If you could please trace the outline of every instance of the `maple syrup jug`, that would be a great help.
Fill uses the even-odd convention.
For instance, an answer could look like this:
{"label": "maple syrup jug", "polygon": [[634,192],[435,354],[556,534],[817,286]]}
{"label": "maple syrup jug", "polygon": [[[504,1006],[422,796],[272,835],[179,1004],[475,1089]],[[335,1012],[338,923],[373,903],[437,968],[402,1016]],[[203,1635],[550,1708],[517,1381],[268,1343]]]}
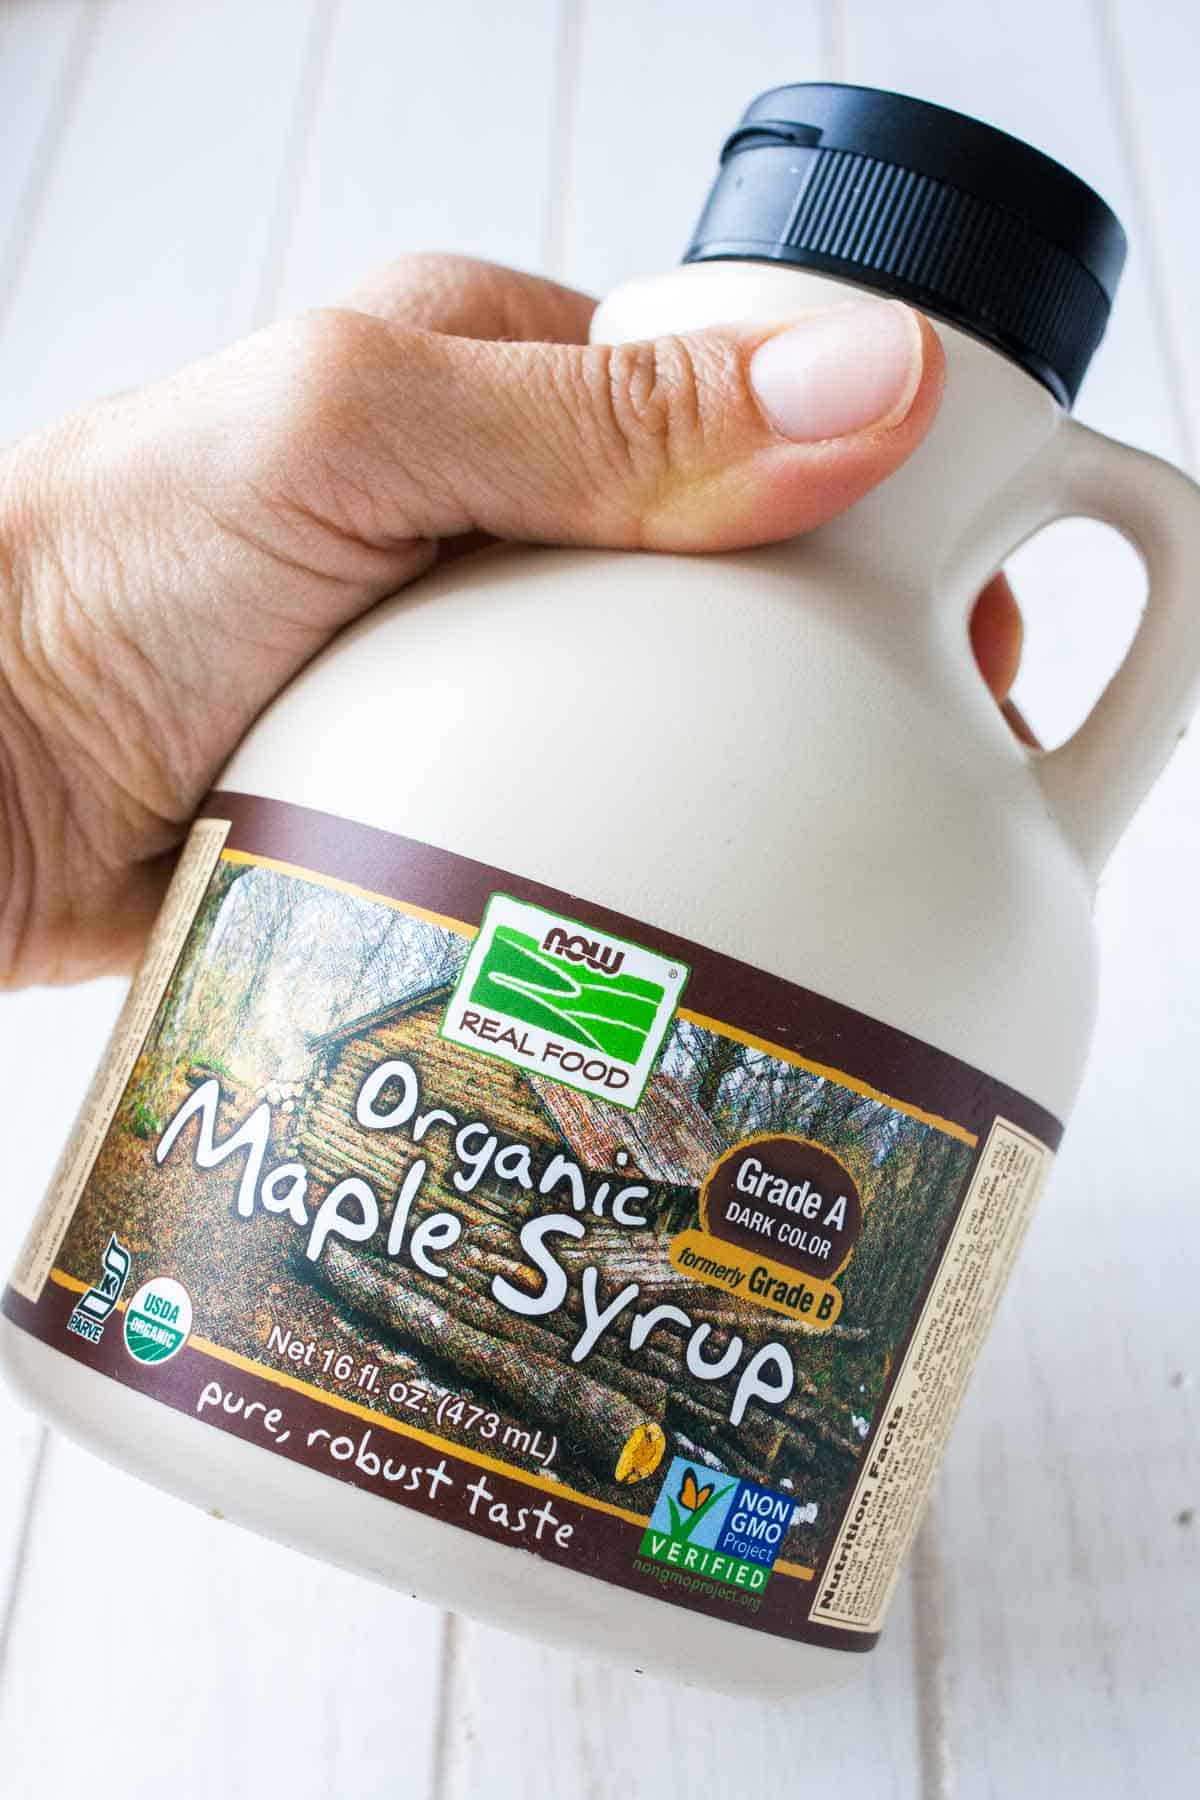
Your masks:
{"label": "maple syrup jug", "polygon": [[[617,291],[597,312],[595,336],[610,342],[738,320],[779,321],[863,289],[911,300],[934,319],[948,365],[943,406],[926,443],[883,487],[802,541],[708,558],[501,547],[440,570],[348,631],[294,682],[247,737],[198,819],[108,1054],[4,1298],[3,1355],[15,1384],[62,1427],[133,1470],[233,1519],[448,1606],[633,1666],[733,1692],[784,1694],[832,1680],[875,1642],[971,1368],[1073,1102],[1092,1025],[1095,875],[1185,726],[1200,667],[1200,628],[1188,588],[1200,559],[1200,497],[1180,473],[1073,423],[1068,408],[1105,324],[1125,249],[1117,219],[1074,175],[1003,133],[915,100],[856,88],[797,85],[758,98],[731,139],[684,267]],[[1049,755],[1017,742],[983,685],[967,641],[972,598],[1022,538],[1068,513],[1105,519],[1133,540],[1149,569],[1149,605],[1126,661],[1081,730]]]}

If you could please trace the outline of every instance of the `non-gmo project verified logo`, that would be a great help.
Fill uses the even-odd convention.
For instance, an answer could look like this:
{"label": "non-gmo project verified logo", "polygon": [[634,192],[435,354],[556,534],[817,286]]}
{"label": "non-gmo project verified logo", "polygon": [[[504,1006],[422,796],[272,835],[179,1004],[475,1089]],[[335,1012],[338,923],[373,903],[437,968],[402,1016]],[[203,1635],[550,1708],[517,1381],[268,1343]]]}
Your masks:
{"label": "non-gmo project verified logo", "polygon": [[794,1502],[790,1496],[676,1457],[672,1461],[639,1547],[640,1557],[717,1583],[760,1594],[765,1587],[793,1516]]}
{"label": "non-gmo project verified logo", "polygon": [[490,898],[483,922],[451,998],[442,1025],[443,1038],[627,1108],[636,1107],[677,1008],[689,971],[686,965],[576,921],[498,893]]}

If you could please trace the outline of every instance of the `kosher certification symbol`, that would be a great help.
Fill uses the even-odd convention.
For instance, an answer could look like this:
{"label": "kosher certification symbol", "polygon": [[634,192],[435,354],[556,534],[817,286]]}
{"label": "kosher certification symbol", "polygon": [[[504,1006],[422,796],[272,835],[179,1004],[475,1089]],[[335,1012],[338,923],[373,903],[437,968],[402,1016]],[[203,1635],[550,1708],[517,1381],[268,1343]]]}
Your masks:
{"label": "kosher certification symbol", "polygon": [[170,1277],[156,1277],[142,1284],[127,1306],[124,1323],[124,1342],[129,1353],[136,1361],[152,1364],[165,1362],[177,1354],[186,1342],[191,1330],[193,1311],[190,1295],[180,1282]]}

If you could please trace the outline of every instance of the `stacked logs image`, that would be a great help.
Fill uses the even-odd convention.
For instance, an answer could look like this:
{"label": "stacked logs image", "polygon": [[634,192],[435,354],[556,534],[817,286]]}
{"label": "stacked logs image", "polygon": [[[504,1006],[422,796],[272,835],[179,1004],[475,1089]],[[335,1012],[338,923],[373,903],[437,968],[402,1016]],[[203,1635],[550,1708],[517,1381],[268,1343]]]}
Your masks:
{"label": "stacked logs image", "polygon": [[[355,1100],[365,1076],[387,1059],[405,1058],[420,1075],[421,1106],[446,1108],[458,1122],[484,1119],[502,1141],[526,1143],[545,1160],[558,1150],[574,1159],[589,1182],[643,1180],[651,1192],[641,1205],[648,1226],[631,1230],[588,1214],[582,1242],[555,1239],[554,1252],[568,1276],[568,1295],[554,1312],[531,1316],[510,1312],[491,1293],[496,1277],[536,1295],[542,1278],[522,1260],[517,1237],[525,1218],[569,1203],[561,1193],[553,1203],[484,1177],[466,1196],[454,1186],[453,1132],[437,1125],[420,1143],[428,1168],[413,1219],[445,1205],[463,1220],[463,1236],[441,1260],[445,1277],[433,1278],[370,1247],[328,1243],[317,1265],[292,1266],[294,1274],[337,1300],[344,1329],[365,1355],[414,1357],[433,1384],[559,1439],[558,1468],[600,1493],[649,1477],[665,1456],[679,1452],[766,1484],[781,1479],[819,1494],[844,1485],[862,1445],[838,1426],[846,1407],[831,1404],[803,1370],[811,1335],[798,1323],[764,1310],[760,1320],[719,1292],[682,1279],[669,1263],[666,1247],[677,1229],[694,1221],[700,1183],[727,1145],[709,1118],[669,1075],[654,1074],[635,1114],[495,1061],[466,1057],[437,1034],[448,990],[440,987],[366,1016],[314,1042],[312,1068],[293,1126],[299,1151],[315,1179],[331,1183],[350,1169],[371,1181],[380,1195],[395,1194],[416,1151],[404,1131],[364,1133],[355,1123]],[[711,1364],[736,1334],[749,1354],[770,1339],[796,1351],[795,1389],[781,1408],[752,1403],[736,1429],[728,1421],[737,1376],[705,1381],[686,1364],[688,1333],[663,1323],[634,1354],[628,1349],[628,1317],[659,1303],[672,1303],[710,1329],[702,1351]],[[570,1356],[586,1324],[580,1283],[588,1266],[599,1270],[597,1300],[603,1308],[627,1283],[637,1283],[638,1297],[580,1364]],[[849,1345],[868,1334],[840,1324],[833,1329]]]}
{"label": "stacked logs image", "polygon": [[[316,1266],[293,1260],[292,1275],[335,1301],[344,1343],[369,1362],[416,1364],[416,1379],[559,1442],[554,1471],[571,1484],[616,1500],[676,1453],[818,1502],[821,1534],[829,1501],[845,1490],[863,1446],[850,1421],[879,1358],[864,1327],[838,1322],[822,1347],[805,1326],[681,1277],[666,1258],[670,1237],[696,1221],[700,1183],[728,1143],[709,1116],[670,1074],[655,1072],[635,1113],[491,1059],[468,1057],[438,1035],[449,986],[440,985],[375,1011],[312,1042],[307,1086],[290,1120],[290,1136],[316,1184],[332,1184],[353,1169],[382,1197],[396,1194],[416,1153],[428,1163],[412,1220],[445,1207],[462,1220],[462,1238],[439,1259],[445,1276],[436,1279],[374,1245],[327,1244]],[[591,1193],[601,1183],[646,1183],[645,1228],[629,1229],[587,1212],[583,1240],[555,1237],[551,1248],[567,1277],[566,1299],[548,1314],[517,1314],[494,1298],[496,1278],[537,1295],[543,1279],[522,1256],[518,1239],[525,1218],[571,1207],[567,1189],[545,1198],[483,1175],[465,1196],[455,1184],[454,1128],[435,1124],[416,1151],[407,1130],[363,1132],[353,1119],[357,1093],[372,1069],[400,1057],[419,1075],[419,1107],[445,1109],[459,1124],[483,1120],[500,1142],[528,1144],[537,1167],[559,1152],[578,1165]],[[738,1372],[709,1382],[687,1365],[688,1340],[697,1325],[707,1325],[702,1361],[714,1363],[736,1335],[745,1345],[738,1368],[768,1340],[792,1350],[796,1386],[775,1409],[753,1399],[736,1427],[729,1425]],[[571,1357],[587,1322],[581,1284],[589,1266],[596,1271],[596,1304],[603,1309],[630,1282],[640,1291],[580,1364]],[[694,1323],[690,1331],[664,1320],[633,1353],[628,1342],[631,1315],[662,1303],[676,1306]]]}
{"label": "stacked logs image", "polygon": [[[629,1359],[604,1338],[580,1365],[570,1360],[583,1326],[583,1301],[574,1283],[561,1310],[529,1318],[502,1308],[489,1291],[494,1276],[537,1293],[528,1267],[476,1239],[465,1246],[443,1280],[435,1282],[411,1268],[361,1248],[330,1244],[323,1254],[317,1277],[338,1300],[397,1345],[419,1346],[459,1387],[559,1437],[565,1461],[581,1460],[601,1482],[636,1481],[653,1472],[669,1439],[706,1450],[723,1469],[767,1483],[777,1462],[809,1464],[821,1444],[853,1462],[860,1447],[824,1421],[811,1402],[814,1389],[799,1369],[792,1397],[780,1411],[751,1407],[735,1432],[728,1423],[731,1383],[704,1381],[686,1368],[684,1336],[667,1326]],[[687,1302],[692,1317],[713,1327],[704,1352],[715,1359],[734,1333],[748,1339],[747,1320],[718,1305],[696,1308],[663,1257],[621,1268],[619,1280],[639,1282],[638,1309],[664,1301]],[[594,1236],[586,1251],[556,1252],[564,1266],[577,1274],[598,1249]],[[793,1341],[801,1328],[765,1318],[761,1336]],[[609,1281],[600,1303],[616,1293],[617,1282]]]}

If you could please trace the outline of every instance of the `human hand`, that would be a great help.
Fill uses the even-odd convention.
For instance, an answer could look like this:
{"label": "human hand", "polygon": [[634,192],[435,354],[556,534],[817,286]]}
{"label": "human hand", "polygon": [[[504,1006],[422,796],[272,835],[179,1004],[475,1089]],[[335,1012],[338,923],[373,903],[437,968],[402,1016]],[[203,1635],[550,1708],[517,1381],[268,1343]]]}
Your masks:
{"label": "human hand", "polygon": [[[155,386],[93,406],[12,449],[0,466],[0,985],[80,978],[128,966],[145,938],[191,815],[245,730],[295,672],[342,627],[475,533],[531,541],[697,552],[761,543],[802,533],[843,510],[902,463],[923,438],[939,403],[943,361],[935,333],[910,309],[873,299],[808,314],[789,328],[728,328],[622,347],[583,346],[593,301],[555,284],[460,257],[406,257],[334,308],[273,326]],[[981,595],[971,632],[982,672],[999,699],[1008,693],[1020,654],[1020,616],[1002,577]]]}

